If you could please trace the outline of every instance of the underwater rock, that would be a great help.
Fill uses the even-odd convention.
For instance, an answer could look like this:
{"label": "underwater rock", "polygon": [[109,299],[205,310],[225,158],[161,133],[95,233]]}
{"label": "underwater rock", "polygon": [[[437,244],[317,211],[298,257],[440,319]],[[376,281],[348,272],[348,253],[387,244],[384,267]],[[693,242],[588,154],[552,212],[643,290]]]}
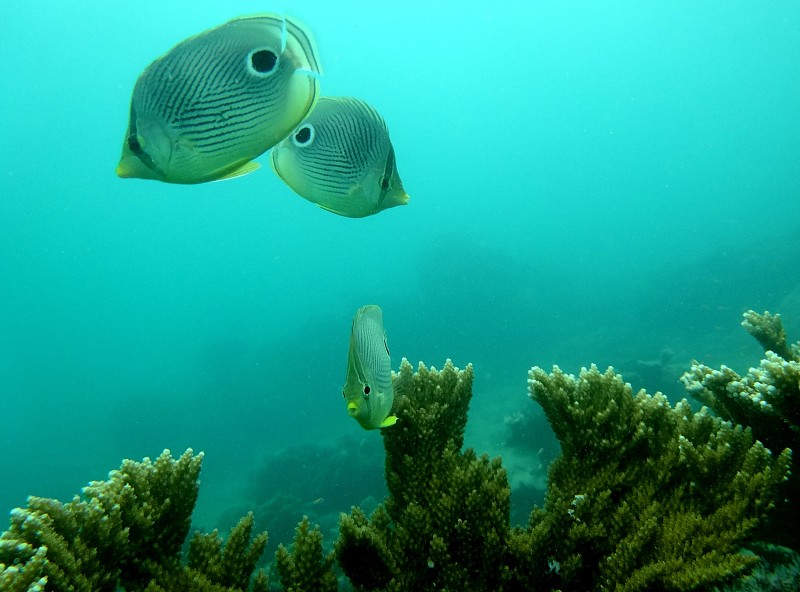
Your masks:
{"label": "underwater rock", "polygon": [[253,510],[258,528],[269,530],[271,543],[265,552],[272,557],[279,543],[285,543],[293,539],[298,522],[305,515],[311,522],[320,526],[330,545],[335,538],[341,511],[356,504],[372,511],[387,493],[383,473],[384,454],[382,446],[367,432],[356,431],[353,435],[345,435],[330,443],[300,443],[267,453],[250,478],[250,482],[240,502],[232,505],[219,519],[219,525],[228,528],[245,512]]}
{"label": "underwater rock", "polygon": [[722,588],[723,592],[794,592],[800,589],[800,554],[786,547],[757,542],[749,545],[743,552],[758,556],[758,562],[750,575]]}

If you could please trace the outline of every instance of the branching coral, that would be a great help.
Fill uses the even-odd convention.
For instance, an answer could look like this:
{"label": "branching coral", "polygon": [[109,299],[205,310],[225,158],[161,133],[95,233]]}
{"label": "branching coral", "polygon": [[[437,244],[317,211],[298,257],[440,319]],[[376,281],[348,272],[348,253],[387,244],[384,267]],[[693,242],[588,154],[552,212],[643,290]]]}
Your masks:
{"label": "branching coral", "polygon": [[499,459],[491,460],[486,456],[478,457],[471,449],[461,452],[473,377],[472,366],[460,371],[448,360],[440,372],[420,364],[418,372],[413,375],[410,363],[403,359],[399,379],[413,386],[397,403],[398,424],[382,432],[386,451],[386,477],[390,496],[369,520],[357,507],[349,515],[342,515],[339,540],[336,545],[337,557],[344,571],[354,584],[367,589],[408,590],[456,589],[489,591],[499,589],[501,571],[509,528],[509,491],[506,474]]}
{"label": "branching coral", "polygon": [[545,508],[533,510],[528,529],[514,529],[509,546],[512,589],[611,590],[691,590],[730,579],[744,572],[756,560],[737,553],[739,544],[770,508],[772,496],[789,471],[790,451],[784,451],[776,458],[754,439],[750,431],[702,412],[694,414],[685,400],[672,407],[662,394],[634,393],[611,368],[603,374],[594,366],[574,378],[555,367],[550,374],[538,368],[531,369],[529,383],[531,397],[542,406],[562,445],[562,455],[551,465]]}
{"label": "branching coral", "polygon": [[[510,529],[508,518],[508,485],[500,461],[476,457],[472,451],[460,452],[471,384],[471,366],[459,373],[448,363],[441,373],[419,367],[412,393],[399,404],[397,427],[384,431],[390,498],[369,519],[356,508],[342,519],[336,554],[345,573],[358,588],[372,590],[689,590],[735,578],[757,560],[737,553],[739,544],[766,513],[775,490],[788,471],[789,451],[775,458],[745,430],[703,412],[694,415],[685,401],[672,408],[663,395],[636,394],[612,371],[585,370],[577,379],[556,369],[550,375],[534,367],[529,382],[532,397],[541,404],[562,446],[562,454],[551,467],[545,508],[533,511],[527,528]],[[412,372],[405,361],[400,374]]]}
{"label": "branching coral", "polygon": [[796,447],[800,444],[800,351],[800,344],[788,345],[779,315],[759,314],[748,310],[742,324],[765,348],[765,357],[758,368],[753,368],[744,376],[740,376],[725,365],[716,371],[696,361],[682,379],[688,391],[721,417],[752,428],[759,439],[771,448]]}
{"label": "branching coral", "polygon": [[[53,499],[30,497],[26,508],[12,511],[9,530],[0,535],[0,589],[9,592],[33,591],[110,592],[123,588],[128,591],[145,590],[226,591],[246,589],[253,569],[266,541],[265,534],[259,535],[248,548],[252,517],[246,517],[234,528],[224,549],[215,534],[195,537],[190,546],[189,568],[180,562],[181,548],[190,527],[190,517],[198,494],[198,480],[203,454],[194,455],[190,448],[176,461],[167,450],[154,462],[147,458],[142,462],[125,460],[120,469],[110,473],[108,481],[94,481],[67,505]],[[254,590],[267,590],[264,574],[256,578]]]}
{"label": "branching coral", "polygon": [[[722,418],[752,428],[754,436],[775,452],[785,448],[800,449],[800,343],[789,345],[779,315],[758,314],[751,310],[745,313],[742,325],[765,348],[765,357],[757,368],[751,368],[746,375],[741,376],[725,365],[716,370],[695,361],[690,369],[681,379],[690,393]],[[800,475],[793,473],[780,493],[789,502],[779,503],[768,528],[760,535],[774,541],[800,550],[800,533],[792,526],[796,510],[794,506],[800,497]]]}
{"label": "branching coral", "polygon": [[304,517],[297,527],[294,542],[290,551],[282,543],[276,552],[276,565],[284,592],[335,592],[338,588],[338,581],[333,572],[333,565],[334,561],[333,552],[323,556],[322,535],[318,527],[311,528],[308,518]]}
{"label": "branching coral", "polygon": [[[460,371],[448,360],[441,371],[420,365],[417,372],[403,359],[397,383],[405,386],[395,399],[396,425],[382,431],[386,453],[385,474],[389,495],[370,517],[357,507],[340,516],[340,533],[332,553],[324,554],[320,529],[302,520],[291,548],[279,547],[276,564],[285,592],[336,591],[335,559],[356,589],[401,592],[455,590],[488,592],[525,590],[598,591],[682,591],[708,589],[737,579],[759,559],[737,551],[772,506],[775,493],[788,474],[790,450],[770,452],[745,428],[703,410],[694,414],[685,400],[672,407],[662,394],[636,393],[611,369],[602,374],[594,366],[574,377],[556,368],[550,373],[534,367],[529,374],[530,397],[540,404],[561,445],[561,453],[551,466],[544,508],[534,508],[526,527],[510,528],[508,479],[500,460],[462,450],[473,379],[471,364]],[[253,515],[241,519],[223,544],[216,531],[192,538],[185,564],[180,553],[196,498],[202,456],[188,451],[175,461],[167,450],[156,461],[126,462],[104,482],[94,482],[69,504],[31,497],[27,508],[12,511],[10,529],[0,537],[0,590],[13,592],[70,591],[219,592],[268,591],[266,574],[251,575],[266,544],[266,532],[252,538]],[[750,397],[788,401],[798,362],[768,358],[760,375],[753,371],[732,390]],[[713,387],[700,379],[728,374],[699,373],[697,391]],[[719,381],[726,393],[732,381]]]}
{"label": "branching coral", "polygon": [[762,315],[748,309],[743,316],[742,325],[761,345],[765,351],[771,351],[785,360],[800,361],[800,343],[788,345],[786,332],[783,327],[780,314],[772,315],[767,311]]}
{"label": "branching coral", "polygon": [[[250,576],[255,570],[257,562],[261,557],[266,546],[268,537],[266,532],[261,532],[251,540],[251,535],[254,522],[253,514],[249,513],[232,529],[224,543],[216,530],[208,534],[196,532],[190,542],[186,568],[202,575],[211,582],[227,589],[248,590]],[[254,582],[254,590],[267,588],[266,576],[263,571],[259,571]]]}

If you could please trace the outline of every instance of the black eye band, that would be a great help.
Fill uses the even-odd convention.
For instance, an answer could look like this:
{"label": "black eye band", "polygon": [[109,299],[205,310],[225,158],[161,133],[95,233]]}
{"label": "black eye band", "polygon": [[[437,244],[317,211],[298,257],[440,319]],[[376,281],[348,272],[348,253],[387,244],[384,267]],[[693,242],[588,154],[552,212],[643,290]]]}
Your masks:
{"label": "black eye band", "polygon": [[385,165],[383,174],[381,178],[381,194],[379,202],[382,201],[390,187],[390,183],[396,167],[395,154],[393,148],[390,143],[389,152]]}
{"label": "black eye band", "polygon": [[136,125],[137,118],[136,117],[135,112],[132,107],[131,111],[130,122],[130,132],[126,140],[129,150],[146,166],[152,170],[162,174],[159,168],[147,152],[144,151],[138,139],[138,131]]}

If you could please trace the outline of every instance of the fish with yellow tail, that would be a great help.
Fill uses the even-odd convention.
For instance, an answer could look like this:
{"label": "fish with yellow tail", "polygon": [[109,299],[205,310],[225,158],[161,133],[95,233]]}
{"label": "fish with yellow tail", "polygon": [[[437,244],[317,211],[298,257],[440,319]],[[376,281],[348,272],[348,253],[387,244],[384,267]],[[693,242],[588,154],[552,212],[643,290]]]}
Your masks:
{"label": "fish with yellow tail", "polygon": [[321,97],[309,116],[290,135],[275,146],[270,155],[273,170],[298,195],[333,213],[352,218],[365,217],[395,206],[408,204],[409,199],[399,175],[394,151],[385,122],[375,109],[363,101],[349,97]]}
{"label": "fish with yellow tail", "polygon": [[311,111],[318,97],[320,68],[313,38],[301,24],[291,19],[271,14],[258,14],[234,19],[222,25],[184,40],[148,66],[137,80],[132,95],[128,127],[117,172],[120,177],[150,179],[171,183],[192,184],[242,176],[260,167],[253,160],[287,136]]}
{"label": "fish with yellow tail", "polygon": [[384,329],[381,309],[375,305],[369,305],[359,308],[353,319],[348,358],[346,379],[343,389],[343,396],[347,404],[348,414],[359,422],[363,428],[369,430],[388,427],[395,424],[397,417],[391,414],[395,393],[400,386],[392,376],[390,356]]}

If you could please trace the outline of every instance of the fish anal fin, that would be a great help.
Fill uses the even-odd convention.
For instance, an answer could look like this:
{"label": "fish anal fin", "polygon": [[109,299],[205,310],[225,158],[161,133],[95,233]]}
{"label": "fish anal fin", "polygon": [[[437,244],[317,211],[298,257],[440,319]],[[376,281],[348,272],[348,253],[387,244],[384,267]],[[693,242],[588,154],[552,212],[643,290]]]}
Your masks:
{"label": "fish anal fin", "polygon": [[216,180],[220,181],[232,179],[247,175],[261,168],[261,165],[257,162],[253,161],[249,161],[241,166],[227,173]]}

